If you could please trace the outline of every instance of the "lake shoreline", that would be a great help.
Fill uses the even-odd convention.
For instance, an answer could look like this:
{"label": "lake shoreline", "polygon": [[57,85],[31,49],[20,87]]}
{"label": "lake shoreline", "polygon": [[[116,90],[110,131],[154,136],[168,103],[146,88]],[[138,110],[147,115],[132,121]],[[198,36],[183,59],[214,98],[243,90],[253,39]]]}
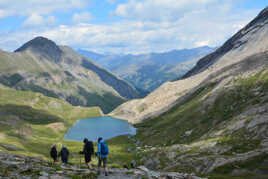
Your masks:
{"label": "lake shoreline", "polygon": [[98,137],[102,137],[106,140],[111,139],[118,136],[127,135],[136,135],[136,128],[126,121],[108,116],[102,116],[98,117],[88,118],[77,120],[75,124],[66,132],[64,136],[64,140],[78,141],[82,141],[85,137],[86,138],[95,142],[97,141]]}

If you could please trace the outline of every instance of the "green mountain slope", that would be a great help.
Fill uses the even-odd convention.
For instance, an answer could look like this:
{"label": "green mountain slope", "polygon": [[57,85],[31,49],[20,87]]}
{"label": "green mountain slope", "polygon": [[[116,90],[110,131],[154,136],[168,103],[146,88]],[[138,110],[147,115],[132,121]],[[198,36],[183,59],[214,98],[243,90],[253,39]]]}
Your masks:
{"label": "green mountain slope", "polygon": [[0,51],[0,60],[1,64],[0,71],[0,83],[15,89],[39,92],[47,96],[63,99],[74,105],[89,106],[100,106],[105,113],[110,111],[120,104],[128,99],[137,98],[140,94],[136,89],[126,82],[116,77],[109,72],[99,67],[93,63],[87,58],[79,55],[70,48],[66,46],[57,46],[54,42],[42,37],[38,37],[24,44],[24,45],[13,53],[11,53]]}
{"label": "green mountain slope", "polygon": [[[268,176],[267,167],[266,163],[268,158],[267,132],[268,126],[268,63],[263,68],[247,76],[239,75],[230,81],[221,90],[217,86],[223,81],[212,81],[201,86],[170,110],[156,118],[150,119],[136,125],[139,129],[137,138],[141,142],[141,146],[152,146],[146,148],[143,160],[148,167],[170,171],[193,172],[201,174],[220,176],[244,176],[249,175],[253,178],[261,174]],[[259,56],[268,61],[268,53]],[[257,59],[251,56],[252,61]]]}
{"label": "green mountain slope", "polygon": [[101,110],[97,107],[88,108],[82,107],[75,107],[64,101],[54,98],[47,97],[39,93],[19,91],[0,85],[0,140],[1,138],[0,150],[3,152],[13,151],[15,153],[20,154],[35,155],[47,157],[49,147],[54,143],[62,142],[65,132],[79,119],[88,117],[101,116]]}

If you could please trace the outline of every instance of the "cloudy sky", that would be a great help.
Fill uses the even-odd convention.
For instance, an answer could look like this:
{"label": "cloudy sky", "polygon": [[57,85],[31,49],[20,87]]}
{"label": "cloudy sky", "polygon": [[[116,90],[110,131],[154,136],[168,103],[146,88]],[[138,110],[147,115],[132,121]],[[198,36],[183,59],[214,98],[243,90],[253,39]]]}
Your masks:
{"label": "cloudy sky", "polygon": [[37,36],[44,36],[56,42],[57,44],[70,46],[76,49],[80,48],[101,53],[137,53],[159,52],[168,51],[173,49],[190,48],[206,45],[213,46],[219,46],[232,35],[251,20],[264,8],[268,5],[266,0],[0,0],[0,48],[11,52],[27,41]]}

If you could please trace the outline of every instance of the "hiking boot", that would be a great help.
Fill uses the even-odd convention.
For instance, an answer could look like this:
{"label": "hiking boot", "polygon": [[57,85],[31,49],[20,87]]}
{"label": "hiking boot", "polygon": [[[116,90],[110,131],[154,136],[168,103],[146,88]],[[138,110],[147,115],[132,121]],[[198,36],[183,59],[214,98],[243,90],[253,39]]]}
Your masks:
{"label": "hiking boot", "polygon": [[108,172],[105,172],[105,176],[108,176]]}

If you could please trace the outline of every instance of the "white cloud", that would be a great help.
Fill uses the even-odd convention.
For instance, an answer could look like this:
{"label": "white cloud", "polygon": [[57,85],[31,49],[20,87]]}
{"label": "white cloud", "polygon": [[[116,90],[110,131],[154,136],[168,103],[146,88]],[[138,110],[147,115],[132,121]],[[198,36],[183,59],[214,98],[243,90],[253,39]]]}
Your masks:
{"label": "white cloud", "polygon": [[[131,0],[126,4],[120,4],[114,13],[123,17],[122,21],[103,24],[92,24],[88,23],[89,17],[77,20],[84,15],[77,14],[76,21],[78,23],[71,25],[61,25],[40,29],[42,30],[34,29],[26,30],[22,32],[11,32],[8,34],[0,35],[0,48],[4,48],[8,50],[13,50],[32,38],[41,35],[49,38],[55,41],[59,44],[73,46],[71,47],[90,49],[100,52],[125,53],[145,53],[154,51],[157,52],[183,48],[191,48],[204,45],[215,46],[220,45],[243,26],[256,16],[260,9],[256,10],[246,10],[235,8],[235,4],[230,0],[221,1],[219,0],[146,0],[143,1]],[[47,16],[39,14],[44,20],[48,20]],[[5,44],[9,44],[7,47]]]}
{"label": "white cloud", "polygon": [[3,10],[0,9],[0,19],[8,16],[9,15],[7,11]]}
{"label": "white cloud", "polygon": [[24,23],[23,26],[28,27],[35,27],[50,26],[55,24],[57,20],[56,19],[54,16],[50,16],[46,18],[45,18],[42,16],[38,14],[33,14],[27,18]]}
{"label": "white cloud", "polygon": [[[142,1],[136,0],[129,0],[127,3],[121,4],[117,7],[114,13],[115,15],[125,17],[125,18],[145,20],[156,21],[162,20],[165,21],[174,21],[184,16],[184,14],[185,14],[189,12],[198,11],[201,9],[207,8],[207,6],[211,5],[211,6],[220,1],[221,0],[146,0]],[[224,2],[220,4],[224,4],[225,2]],[[228,1],[230,2],[230,0],[225,0]]]}
{"label": "white cloud", "polygon": [[204,40],[206,41],[199,41],[195,42],[195,46],[197,47],[204,46],[208,46],[210,44],[209,40]]}
{"label": "white cloud", "polygon": [[2,18],[10,16],[29,16],[33,14],[45,15],[49,15],[51,12],[58,11],[67,11],[73,9],[83,9],[89,6],[91,1],[92,0],[12,0],[12,2],[9,0],[0,0],[0,18]]}
{"label": "white cloud", "polygon": [[44,20],[43,17],[37,14],[33,14],[27,19],[26,20],[24,23],[24,26],[39,26],[44,24]]}
{"label": "white cloud", "polygon": [[91,21],[93,17],[89,12],[84,12],[80,13],[75,13],[72,18],[72,22],[75,23],[89,23],[89,21]]}
{"label": "white cloud", "polygon": [[53,16],[48,16],[46,20],[46,24],[51,26],[56,24],[57,20],[57,18]]}

